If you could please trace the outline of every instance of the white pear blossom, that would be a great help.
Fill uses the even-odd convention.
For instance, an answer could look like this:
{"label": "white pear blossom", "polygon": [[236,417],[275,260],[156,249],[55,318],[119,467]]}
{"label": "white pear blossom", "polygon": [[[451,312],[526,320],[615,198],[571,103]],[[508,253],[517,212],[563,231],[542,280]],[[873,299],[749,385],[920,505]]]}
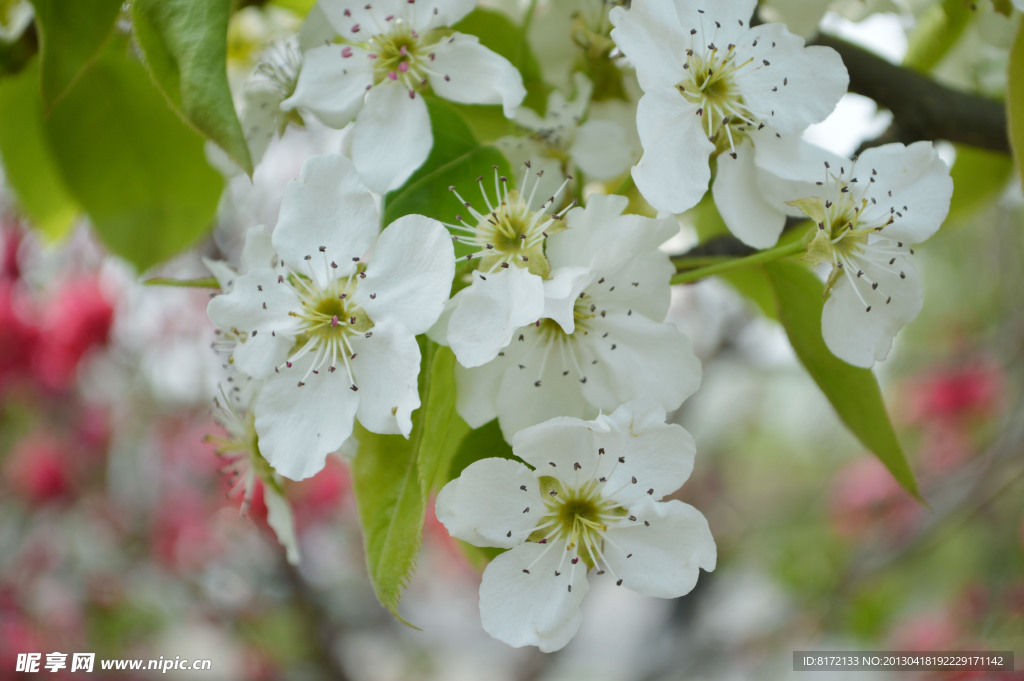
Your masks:
{"label": "white pear blossom", "polygon": [[705,517],[693,507],[678,500],[661,501],[684,483],[692,471],[695,452],[694,440],[681,426],[664,424],[666,414],[657,404],[638,400],[589,422],[562,416],[518,432],[513,440],[513,452],[529,465],[498,457],[476,461],[440,491],[436,503],[436,515],[452,535],[475,545],[509,549],[486,566],[480,590],[480,612],[484,630],[511,646],[535,645],[546,652],[562,649],[575,635],[581,623],[580,603],[589,589],[588,572],[644,595],[665,598],[684,596],[695,587],[700,568],[710,572],[716,566],[716,547]]}
{"label": "white pear blossom", "polygon": [[803,39],[790,33],[782,24],[748,25],[757,0],[710,2],[703,0],[634,0],[630,9],[614,8],[610,14],[613,40],[635,67],[643,93],[637,107],[637,127],[644,153],[632,174],[639,190],[654,208],[676,214],[695,205],[706,191],[710,177],[709,156],[717,153],[720,165],[739,155],[750,153],[759,136],[801,131],[810,124],[825,119],[845,92],[849,75],[836,51],[821,46],[805,47]]}
{"label": "white pear blossom", "polygon": [[247,377],[230,375],[236,372],[229,368],[228,388],[221,384],[219,397],[214,398],[215,419],[225,430],[225,436],[208,435],[206,440],[214,445],[216,454],[227,461],[222,471],[232,476],[233,482],[229,497],[241,491],[242,499],[241,513],[245,514],[249,510],[257,479],[262,484],[264,502],[267,509],[267,522],[286,551],[286,558],[293,566],[300,563],[300,553],[292,510],[282,487],[282,481],[260,452],[251,407],[257,381],[246,381]]}
{"label": "white pear blossom", "polygon": [[573,98],[568,100],[560,90],[552,90],[544,117],[527,107],[520,107],[515,117],[515,122],[526,131],[526,135],[502,137],[495,142],[513,165],[531,161],[536,169],[545,171],[539,193],[543,196],[552,193],[567,176],[579,170],[587,179],[606,180],[620,176],[628,170],[635,160],[632,145],[626,130],[616,121],[588,116],[593,85],[584,74],[577,72],[573,78],[575,90]]}
{"label": "white pear blossom", "polygon": [[298,111],[283,112],[280,104],[294,93],[302,61],[298,40],[292,38],[271,45],[261,56],[252,77],[243,90],[243,105],[239,116],[254,166],[259,164],[271,141],[282,134],[289,122],[304,123]]}
{"label": "white pear blossom", "polygon": [[428,87],[435,95],[464,104],[502,104],[506,117],[512,117],[526,94],[520,74],[507,60],[480,44],[477,37],[443,29],[465,16],[476,4],[471,0],[320,0],[319,6],[341,41],[307,50],[294,94],[283,102],[284,111],[300,108],[310,111],[328,125],[339,129],[355,119],[351,142],[351,158],[369,187],[380,194],[399,187],[426,160],[433,143],[429,116],[422,94]]}
{"label": "white pear blossom", "polygon": [[507,440],[519,430],[558,415],[592,417],[600,410],[612,411],[625,401],[647,396],[665,410],[675,409],[699,387],[701,369],[688,338],[673,325],[664,321],[668,308],[673,267],[667,255],[657,248],[677,231],[676,221],[622,214],[629,200],[617,195],[591,195],[586,208],[570,211],[566,217],[568,229],[547,239],[546,257],[552,272],[543,282],[544,304],[542,315],[512,333],[511,342],[488,363],[471,368],[456,366],[457,410],[470,426],[478,427],[496,417]]}
{"label": "white pear blossom", "polygon": [[440,223],[417,214],[401,217],[378,235],[380,217],[372,193],[362,185],[349,159],[336,155],[314,156],[303,165],[301,176],[287,187],[272,242],[278,258],[271,264],[253,268],[236,279],[230,292],[212,299],[207,312],[219,328],[244,333],[248,338],[236,346],[231,359],[241,372],[266,382],[253,406],[261,453],[281,475],[294,479],[306,478],[322,469],[327,454],[337,449],[352,432],[354,417],[371,432],[410,434],[411,412],[420,405],[417,388],[420,354],[415,337],[435,323],[447,298],[454,272],[454,256],[449,235]]}
{"label": "white pear blossom", "polygon": [[936,233],[948,213],[953,187],[948,168],[928,141],[909,145],[891,144],[869,149],[852,162],[805,143],[796,144],[767,146],[759,156],[767,169],[759,175],[759,184],[766,196],[790,198],[788,210],[809,216],[817,225],[808,239],[807,259],[813,264],[832,265],[822,319],[823,339],[835,355],[850,363],[867,369],[887,357],[895,334],[918,315],[923,305],[923,290],[913,261],[914,246]]}
{"label": "white pear blossom", "polygon": [[538,193],[544,174],[542,170],[530,177],[531,162],[526,162],[522,181],[523,191],[508,188],[508,179],[494,171],[494,200],[489,197],[482,180],[478,180],[486,210],[478,211],[453,186],[451,190],[468,211],[472,223],[457,215],[460,224],[448,224],[457,235],[452,239],[477,249],[464,257],[478,260],[480,266],[473,273],[473,283],[460,291],[447,303],[445,313],[431,334],[436,341],[449,345],[462,366],[478,366],[490,361],[510,342],[516,329],[537,320],[544,312],[544,280],[550,276],[551,269],[543,248],[549,236],[563,230],[565,215],[574,211],[575,201],[555,213],[547,213],[567,185],[567,179],[537,207]]}

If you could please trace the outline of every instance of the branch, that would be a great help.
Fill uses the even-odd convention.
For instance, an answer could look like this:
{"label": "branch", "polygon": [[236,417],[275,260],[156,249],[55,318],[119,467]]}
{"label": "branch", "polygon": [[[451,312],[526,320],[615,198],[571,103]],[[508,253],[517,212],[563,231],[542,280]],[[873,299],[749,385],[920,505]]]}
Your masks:
{"label": "branch", "polygon": [[351,681],[334,652],[335,642],[340,634],[323,605],[322,599],[304,578],[298,568],[281,560],[281,568],[292,590],[294,602],[302,614],[308,627],[309,641],[314,657],[311,661],[320,667],[331,681]]}
{"label": "branch", "polygon": [[893,113],[894,121],[884,140],[908,143],[920,140],[941,139],[1010,154],[1005,110],[1001,102],[955,90],[940,84],[920,73],[891,63],[871,52],[835,37],[820,34],[810,43],[831,47],[840,54],[850,74],[850,91],[870,98]]}

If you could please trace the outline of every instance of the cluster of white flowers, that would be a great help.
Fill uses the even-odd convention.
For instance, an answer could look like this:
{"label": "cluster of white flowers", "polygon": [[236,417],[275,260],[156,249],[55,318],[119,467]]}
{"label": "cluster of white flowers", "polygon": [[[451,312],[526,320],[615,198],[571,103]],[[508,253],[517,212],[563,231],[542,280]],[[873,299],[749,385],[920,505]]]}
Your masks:
{"label": "cluster of white flowers", "polygon": [[[953,184],[930,143],[874,148],[852,162],[803,143],[800,132],[830,114],[849,82],[842,60],[829,48],[808,46],[782,24],[750,24],[756,0],[633,0],[629,9],[599,3],[599,21],[610,45],[607,70],[640,83],[634,118],[643,156],[635,159],[627,129],[588,110],[600,84],[577,72],[573,98],[553,90],[544,115],[520,106],[527,92],[517,68],[472,36],[448,29],[474,9],[475,0],[320,0],[314,16],[327,18],[327,39],[259,70],[267,83],[250,102],[265,111],[253,126],[259,154],[280,125],[312,118],[348,132],[344,153],[313,156],[286,189],[275,229],[250,229],[238,273],[222,263],[209,263],[224,291],[208,305],[237,379],[249,382],[244,397],[225,402],[234,439],[224,450],[243,452],[278,504],[281,476],[296,480],[311,476],[352,436],[355,419],[370,433],[410,435],[419,401],[420,336],[450,347],[456,359],[456,410],[472,429],[495,419],[521,462],[483,457],[465,469],[439,493],[436,513],[452,535],[474,544],[508,549],[485,570],[479,606],[485,630],[511,645],[561,649],[576,633],[590,572],[649,596],[678,597],[694,588],[699,569],[714,569],[716,548],[704,516],[679,500],[663,501],[688,479],[696,447],[686,431],[665,419],[699,388],[701,368],[687,337],[666,320],[674,265],[660,247],[678,231],[674,214],[695,206],[708,191],[734,236],[756,249],[774,246],[789,215],[814,221],[805,240],[807,261],[832,266],[822,324],[825,341],[837,356],[865,368],[886,357],[896,331],[918,313],[923,301],[910,247],[934,234],[948,209]],[[401,187],[428,158],[434,143],[426,98],[437,96],[461,104],[495,105],[521,132],[491,141],[526,167],[518,187],[496,169],[479,169],[480,200],[462,198],[472,187],[451,187],[465,213],[443,223],[441,215],[404,215],[382,230],[380,196]],[[631,168],[637,190],[662,217],[632,215],[628,197],[609,193]],[[585,186],[574,175],[608,184]]]}

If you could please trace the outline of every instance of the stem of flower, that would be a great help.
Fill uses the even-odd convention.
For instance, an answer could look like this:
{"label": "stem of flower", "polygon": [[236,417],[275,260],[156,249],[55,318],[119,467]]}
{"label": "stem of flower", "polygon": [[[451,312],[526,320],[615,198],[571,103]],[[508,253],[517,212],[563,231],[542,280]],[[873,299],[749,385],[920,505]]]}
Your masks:
{"label": "stem of flower", "polygon": [[801,239],[796,242],[766,250],[747,256],[692,269],[676,274],[671,280],[671,284],[679,284],[690,283],[714,275],[733,270],[773,261],[784,257],[797,254],[806,250],[806,245]]}
{"label": "stem of flower", "polygon": [[737,256],[723,255],[714,255],[698,256],[680,256],[674,261],[677,271],[681,272],[729,261],[735,260]]}

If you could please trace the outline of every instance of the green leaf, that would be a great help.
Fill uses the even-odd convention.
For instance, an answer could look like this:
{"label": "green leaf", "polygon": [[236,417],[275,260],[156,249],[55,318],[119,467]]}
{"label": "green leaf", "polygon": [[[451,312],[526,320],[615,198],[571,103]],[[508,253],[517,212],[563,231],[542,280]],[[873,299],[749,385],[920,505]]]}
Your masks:
{"label": "green leaf", "polygon": [[223,149],[231,159],[250,175],[254,172],[251,157],[233,102],[226,73],[227,31],[231,10],[231,0],[134,0],[131,5],[135,34],[145,56],[148,69],[159,88],[184,119]]}
{"label": "green leaf", "polygon": [[690,221],[695,227],[699,243],[705,243],[715,237],[729,234],[729,230],[715,205],[711,194],[707,193],[700,202],[686,213]]}
{"label": "green leaf", "polygon": [[1011,145],[1019,177],[1024,181],[1024,22],[1018,28],[1009,57],[1006,99],[1007,115]]}
{"label": "green leaf", "polygon": [[476,178],[491,174],[493,166],[497,166],[502,174],[508,174],[508,162],[497,149],[479,145],[464,120],[451,106],[429,96],[426,100],[431,121],[434,141],[431,152],[423,166],[413,174],[404,185],[385,196],[383,216],[383,224],[387,225],[405,214],[420,214],[446,222],[455,222],[456,214],[465,213],[465,209],[448,188],[455,185],[464,196],[471,190],[475,191]]}
{"label": "green leaf", "polygon": [[926,10],[909,37],[907,52],[904,57],[903,65],[922,72],[928,72],[942,60],[960,38],[968,24],[974,19],[977,12],[970,7],[970,3],[960,0],[944,0],[940,3],[934,4]]}
{"label": "green leaf", "polygon": [[1004,153],[992,151],[966,145],[957,145],[955,161],[951,171],[954,189],[949,212],[949,223],[963,220],[972,216],[975,211],[1003,192],[1013,171],[1013,160]]}
{"label": "green leaf", "polygon": [[3,161],[7,180],[15,191],[20,207],[35,226],[49,239],[55,240],[65,235],[79,210],[77,203],[67,188],[53,160],[43,125],[43,109],[39,97],[39,61],[33,60],[19,75],[0,80],[0,157]]}
{"label": "green leaf", "polygon": [[163,286],[189,288],[221,289],[218,281],[213,277],[207,277],[187,280],[183,280],[161,277],[155,277],[145,280],[143,283],[150,286]]}
{"label": "green leaf", "polygon": [[119,49],[105,53],[80,77],[74,87],[56,103],[45,126],[51,152],[68,188],[88,213],[99,236],[113,252],[129,260],[141,270],[166,259],[193,243],[211,226],[224,181],[205,161],[202,139],[180,121],[153,86],[143,67]]}
{"label": "green leaf", "polygon": [[315,4],[317,0],[271,0],[269,4],[289,10],[300,17],[304,17],[308,14]]}
{"label": "green leaf", "polygon": [[729,284],[739,293],[756,306],[760,312],[769,318],[778,321],[778,304],[767,275],[763,268],[751,267],[724,273],[717,275]]}
{"label": "green leaf", "polygon": [[887,413],[877,379],[870,370],[854,367],[834,356],[824,343],[821,331],[821,317],[823,305],[823,285],[813,272],[798,263],[777,261],[763,265],[777,297],[779,317],[797,356],[828,399],[847,428],[886,466],[897,481],[914,497],[921,499],[913,473],[905,457]]}
{"label": "green leaf", "polygon": [[454,376],[456,360],[451,349],[427,341],[425,354],[429,375],[421,395],[421,429],[418,435],[419,448],[418,461],[421,489],[425,497],[433,489],[447,481],[441,477],[446,475],[459,444],[470,429],[455,411],[455,380]]}
{"label": "green leaf", "polygon": [[111,34],[122,5],[121,0],[32,0],[40,43],[41,94],[44,108],[49,109],[71,86],[79,76],[101,52],[104,45]]}
{"label": "green leaf", "polygon": [[410,624],[397,612],[401,594],[414,569],[420,548],[427,496],[422,491],[416,452],[412,442],[399,435],[380,435],[369,432],[357,425],[355,433],[359,448],[352,465],[353,486],[363,532],[368,571],[375,592],[382,605],[403,623]]}
{"label": "green leaf", "polygon": [[397,611],[402,591],[415,567],[420,547],[427,500],[434,484],[447,469],[456,447],[468,428],[454,412],[454,356],[449,349],[439,347],[427,339],[421,342],[422,363],[419,378],[419,389],[422,405],[413,415],[413,426],[409,440],[397,435],[376,435],[357,426],[358,451],[353,464],[353,484],[363,530],[369,574],[378,599],[397,619],[409,625]]}
{"label": "green leaf", "polygon": [[446,476],[445,482],[457,478],[465,468],[477,461],[485,458],[496,457],[518,460],[511,447],[504,439],[497,420],[495,419],[479,428],[472,430],[463,439],[451,463]]}
{"label": "green leaf", "polygon": [[549,86],[543,81],[539,65],[529,46],[528,41],[522,28],[514,23],[510,18],[498,11],[482,8],[477,8],[452,27],[456,31],[477,36],[481,44],[508,60],[521,74],[527,94],[523,104],[543,115],[546,109]]}

